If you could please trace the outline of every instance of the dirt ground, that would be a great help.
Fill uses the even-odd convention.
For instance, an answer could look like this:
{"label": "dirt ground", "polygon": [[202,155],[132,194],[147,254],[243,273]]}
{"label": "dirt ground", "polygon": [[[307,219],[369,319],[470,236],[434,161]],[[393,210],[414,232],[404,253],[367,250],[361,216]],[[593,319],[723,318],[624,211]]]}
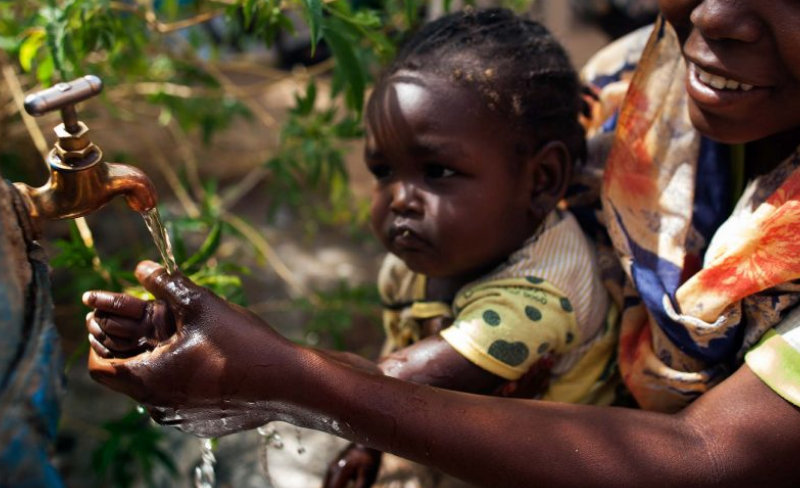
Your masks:
{"label": "dirt ground", "polygon": [[[109,161],[122,154],[126,161],[138,165],[154,179],[165,206],[180,214],[181,208],[168,179],[176,161],[196,160],[201,178],[218,180],[225,190],[242,190],[230,211],[254,223],[289,270],[296,285],[305,290],[330,288],[342,279],[354,284],[373,282],[382,253],[377,244],[368,240],[353,241],[343,233],[322,229],[309,240],[306,222],[298,221],[296,214],[286,213],[270,224],[266,217],[270,198],[263,180],[249,188],[240,182],[248,178],[276,145],[278,126],[297,91],[305,86],[306,77],[302,69],[289,76],[268,68],[255,71],[240,70],[243,61],[267,68],[273,61],[271,52],[250,53],[258,59],[229,58],[224,65],[223,74],[245,93],[269,77],[276,79],[262,92],[248,95],[248,101],[258,107],[256,122],[238,122],[210,148],[192,139],[188,155],[176,135],[153,122],[159,115],[146,107],[137,107],[138,117],[111,123],[101,103],[88,103],[80,109],[90,127],[92,140],[101,147]],[[91,450],[106,435],[100,427],[104,420],[118,418],[133,407],[132,402],[91,382],[86,371],[84,357],[68,369],[68,382],[55,461],[68,486],[77,487],[99,486],[92,474]],[[277,426],[284,441],[283,449],[271,448],[268,467],[278,487],[317,486],[328,459],[341,447],[342,441],[304,430],[298,446],[298,431],[289,425]],[[247,299],[254,309],[290,338],[303,339],[303,314],[280,305],[293,296],[292,288],[267,265],[260,263],[250,251],[229,243],[222,248],[223,254],[243,259],[253,272],[245,280]],[[264,437],[254,431],[221,438],[217,450],[217,487],[266,488],[272,486],[264,471]],[[565,0],[542,1],[537,13],[565,44],[577,67],[607,41],[602,33],[571,18]],[[148,243],[149,237],[140,219],[118,202],[88,218],[102,256],[108,256],[134,243]],[[192,474],[201,457],[198,440],[170,429],[164,429],[169,451],[175,456],[181,478],[175,481],[162,473],[156,478],[156,487],[192,486]],[[79,297],[59,303],[58,322],[67,356],[72,355],[85,340]],[[360,324],[353,334],[350,347],[367,356],[375,355],[382,332],[375,324]],[[360,144],[354,144],[348,159],[354,194],[363,198],[368,192],[369,178],[360,161]],[[67,235],[67,225],[58,223],[47,228],[48,241]],[[55,116],[37,120],[47,139],[52,140],[50,128],[59,122]],[[25,176],[32,185],[41,184],[46,173],[36,170]],[[67,278],[56,272],[53,285],[57,288]],[[19,145],[29,144],[24,133],[14,134]]]}

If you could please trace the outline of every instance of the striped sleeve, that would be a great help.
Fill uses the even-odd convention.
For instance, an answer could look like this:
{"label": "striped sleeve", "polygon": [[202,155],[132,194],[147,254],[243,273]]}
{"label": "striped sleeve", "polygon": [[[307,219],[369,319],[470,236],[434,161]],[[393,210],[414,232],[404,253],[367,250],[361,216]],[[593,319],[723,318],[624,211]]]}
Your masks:
{"label": "striped sleeve", "polygon": [[[609,303],[608,295],[600,280],[596,259],[596,250],[583,233],[573,215],[567,211],[555,210],[546,218],[544,231],[510,257],[508,266],[502,270],[489,276],[486,280],[542,278],[569,299],[573,306],[580,335],[587,342],[600,333],[604,325],[604,319]],[[567,367],[571,360],[567,358],[562,366]]]}

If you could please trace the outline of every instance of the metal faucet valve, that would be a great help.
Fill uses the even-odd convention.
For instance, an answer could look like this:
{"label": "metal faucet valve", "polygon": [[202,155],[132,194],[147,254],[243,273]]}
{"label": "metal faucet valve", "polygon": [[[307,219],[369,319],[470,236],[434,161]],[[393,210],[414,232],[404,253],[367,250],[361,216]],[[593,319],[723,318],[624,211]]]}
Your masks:
{"label": "metal faucet valve", "polygon": [[103,86],[102,80],[98,77],[93,75],[88,75],[69,82],[61,82],[48,89],[26,96],[24,106],[26,112],[33,116],[41,116],[48,112],[59,109],[70,112],[62,117],[69,132],[73,132],[78,120],[73,108],[75,104],[88,99],[102,92]]}
{"label": "metal faucet valve", "polygon": [[154,208],[157,202],[155,189],[150,179],[140,170],[132,166],[102,162],[102,151],[88,139],[89,128],[78,119],[75,104],[100,94],[104,85],[98,76],[89,75],[66,83],[62,83],[25,97],[24,108],[30,115],[39,116],[51,111],[60,110],[63,122],[54,129],[58,139],[47,158],[51,176],[44,186],[35,189],[19,182],[15,184],[38,233],[41,221],[81,217],[102,207],[116,196],[124,196],[130,208],[137,212],[145,212]]}
{"label": "metal faucet valve", "polygon": [[88,137],[89,129],[84,123],[78,120],[75,104],[95,96],[102,92],[103,86],[101,79],[93,75],[88,75],[72,81],[59,83],[48,89],[29,95],[25,98],[24,105],[26,112],[33,116],[41,116],[51,111],[60,110],[63,122],[54,129],[58,139],[53,151],[49,157],[49,164],[67,168],[84,168],[98,162],[102,159],[102,153],[98,147],[91,143]]}

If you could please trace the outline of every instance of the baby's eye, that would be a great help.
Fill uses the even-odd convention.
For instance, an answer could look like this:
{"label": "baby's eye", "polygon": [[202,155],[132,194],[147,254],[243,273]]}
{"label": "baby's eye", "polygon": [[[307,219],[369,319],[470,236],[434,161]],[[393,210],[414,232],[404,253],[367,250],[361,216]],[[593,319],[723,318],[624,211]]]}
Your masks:
{"label": "baby's eye", "polygon": [[437,164],[429,164],[425,166],[425,177],[432,179],[437,179],[448,178],[457,175],[455,171],[445,166]]}
{"label": "baby's eye", "polygon": [[382,180],[387,178],[392,175],[391,168],[387,165],[382,165],[379,164],[375,165],[369,165],[368,169],[377,180]]}

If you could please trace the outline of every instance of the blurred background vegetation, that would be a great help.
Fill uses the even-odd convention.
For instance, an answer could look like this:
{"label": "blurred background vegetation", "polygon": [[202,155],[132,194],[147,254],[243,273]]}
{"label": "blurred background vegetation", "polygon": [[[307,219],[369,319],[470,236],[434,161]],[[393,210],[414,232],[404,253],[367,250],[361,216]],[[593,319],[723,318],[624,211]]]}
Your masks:
{"label": "blurred background vegetation", "polygon": [[[99,75],[106,86],[101,96],[78,106],[79,118],[90,127],[90,139],[104,151],[106,160],[139,166],[153,178],[160,193],[160,207],[181,270],[196,281],[261,314],[296,341],[375,355],[380,341],[378,298],[373,283],[380,250],[367,231],[369,177],[360,165],[362,106],[375,78],[406,36],[427,20],[472,2],[395,0],[0,0],[0,166],[4,178],[39,186],[48,178],[43,160],[54,139],[51,129],[60,122],[57,112],[34,120],[21,109],[24,94],[87,74]],[[138,292],[131,271],[138,260],[159,255],[141,219],[118,202],[85,219],[50,224],[45,233],[51,260],[59,330],[63,338],[70,381],[56,456],[62,474],[76,486],[188,486],[191,482],[166,431],[155,428],[133,404],[86,381],[84,365],[87,346],[79,297],[84,290],[98,288]],[[488,3],[541,14],[543,6],[534,0],[508,0]],[[604,38],[579,38],[594,51]]]}

